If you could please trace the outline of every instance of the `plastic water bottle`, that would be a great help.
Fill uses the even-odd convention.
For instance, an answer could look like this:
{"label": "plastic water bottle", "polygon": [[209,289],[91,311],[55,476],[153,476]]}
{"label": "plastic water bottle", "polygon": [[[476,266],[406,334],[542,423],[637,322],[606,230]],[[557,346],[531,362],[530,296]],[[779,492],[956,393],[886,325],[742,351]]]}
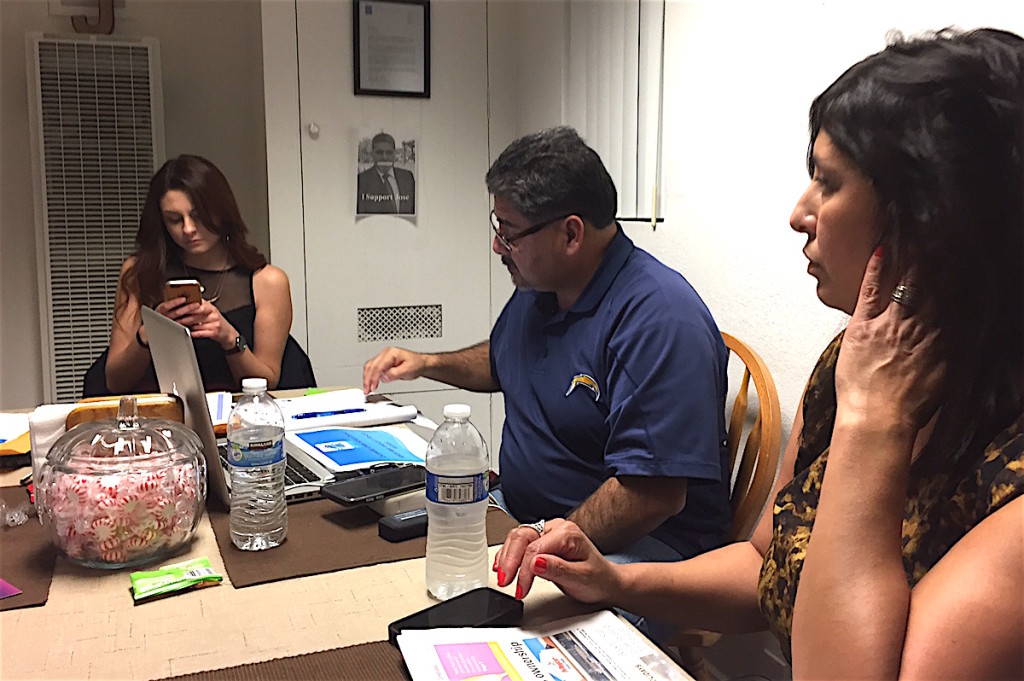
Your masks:
{"label": "plastic water bottle", "polygon": [[488,455],[485,442],[479,431],[470,422],[471,408],[463,404],[451,404],[444,407],[445,421],[437,428],[426,450],[426,505],[428,516],[426,558],[426,585],[431,596],[440,600],[446,600],[469,590],[487,585],[488,575],[486,529]]}
{"label": "plastic water bottle", "polygon": [[227,423],[228,459],[231,479],[230,536],[235,546],[243,550],[261,550],[276,547],[284,541],[287,531],[287,516],[285,493],[284,417],[278,405],[267,393],[267,381],[262,378],[247,378],[242,381],[243,394],[232,410]]}

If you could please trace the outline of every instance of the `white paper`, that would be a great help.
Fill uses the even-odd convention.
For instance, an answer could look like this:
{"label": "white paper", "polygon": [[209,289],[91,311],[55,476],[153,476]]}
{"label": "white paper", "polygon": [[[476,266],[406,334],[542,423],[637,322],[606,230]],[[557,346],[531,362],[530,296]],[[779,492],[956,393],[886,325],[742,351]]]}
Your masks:
{"label": "white paper", "polygon": [[537,629],[499,628],[460,628],[405,631],[398,636],[398,642],[413,681],[460,680],[470,678],[488,681],[515,678],[558,681],[656,680],[683,681],[691,678],[642,634],[609,610],[562,620]]}
{"label": "white paper", "polygon": [[227,392],[215,392],[206,394],[207,401],[211,417],[211,421],[214,426],[226,424],[233,405],[233,398],[231,393]]}
{"label": "white paper", "polygon": [[45,461],[51,447],[65,431],[66,418],[77,405],[72,403],[63,404],[46,404],[38,406],[29,416],[29,423],[31,452],[31,460],[34,480],[39,480],[41,467]]}
{"label": "white paper", "polygon": [[352,389],[336,390],[305,395],[289,398],[280,398],[276,400],[286,416],[307,412],[336,409],[365,407],[366,403],[365,396],[362,389],[354,388]]}
{"label": "white paper", "polygon": [[360,85],[362,89],[421,93],[425,88],[425,7],[421,5],[397,4],[382,2],[362,2],[359,17],[359,43]]}
{"label": "white paper", "polygon": [[361,389],[347,389],[291,398],[278,399],[277,402],[284,414],[286,431],[309,430],[328,427],[352,428],[394,424],[412,421],[417,418],[418,410],[414,405],[403,406],[388,402],[367,402]]}
{"label": "white paper", "polygon": [[14,439],[29,431],[29,413],[6,413],[0,412],[0,442],[3,442]]}

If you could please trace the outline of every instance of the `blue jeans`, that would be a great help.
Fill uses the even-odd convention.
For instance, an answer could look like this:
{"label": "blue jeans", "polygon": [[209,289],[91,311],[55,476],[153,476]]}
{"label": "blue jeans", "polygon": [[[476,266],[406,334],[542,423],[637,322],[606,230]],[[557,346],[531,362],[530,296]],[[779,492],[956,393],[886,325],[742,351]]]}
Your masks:
{"label": "blue jeans", "polygon": [[[675,562],[684,559],[680,553],[660,540],[648,535],[622,550],[603,556],[611,562],[618,564],[628,564],[642,562]],[[657,643],[665,643],[677,627],[650,620],[616,608],[618,612],[638,629]],[[504,498],[503,491],[499,487],[490,491],[491,500],[512,517]]]}

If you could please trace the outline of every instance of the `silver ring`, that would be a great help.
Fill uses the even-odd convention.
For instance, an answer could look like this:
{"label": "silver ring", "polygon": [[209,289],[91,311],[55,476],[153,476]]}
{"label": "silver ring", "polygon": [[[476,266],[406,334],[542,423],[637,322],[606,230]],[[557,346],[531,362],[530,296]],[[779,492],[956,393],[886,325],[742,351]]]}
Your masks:
{"label": "silver ring", "polygon": [[912,287],[901,284],[896,286],[891,295],[891,299],[896,303],[910,310],[916,309],[918,297],[917,290]]}
{"label": "silver ring", "polygon": [[542,519],[538,521],[533,523],[520,524],[518,527],[522,528],[524,527],[533,529],[537,531],[539,535],[543,535],[545,521]]}

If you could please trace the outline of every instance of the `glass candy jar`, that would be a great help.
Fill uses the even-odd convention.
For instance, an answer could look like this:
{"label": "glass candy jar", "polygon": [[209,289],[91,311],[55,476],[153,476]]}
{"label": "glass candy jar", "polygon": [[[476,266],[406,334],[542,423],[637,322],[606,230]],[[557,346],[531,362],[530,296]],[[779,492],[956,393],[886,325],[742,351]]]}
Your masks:
{"label": "glass candy jar", "polygon": [[202,515],[206,494],[206,466],[199,437],[184,425],[164,419],[139,419],[135,397],[121,397],[117,419],[85,422],[69,430],[54,443],[36,481],[36,504],[41,523],[46,527],[56,548],[74,563],[90,567],[119,568],[159,561],[173,554],[190,540]]}

